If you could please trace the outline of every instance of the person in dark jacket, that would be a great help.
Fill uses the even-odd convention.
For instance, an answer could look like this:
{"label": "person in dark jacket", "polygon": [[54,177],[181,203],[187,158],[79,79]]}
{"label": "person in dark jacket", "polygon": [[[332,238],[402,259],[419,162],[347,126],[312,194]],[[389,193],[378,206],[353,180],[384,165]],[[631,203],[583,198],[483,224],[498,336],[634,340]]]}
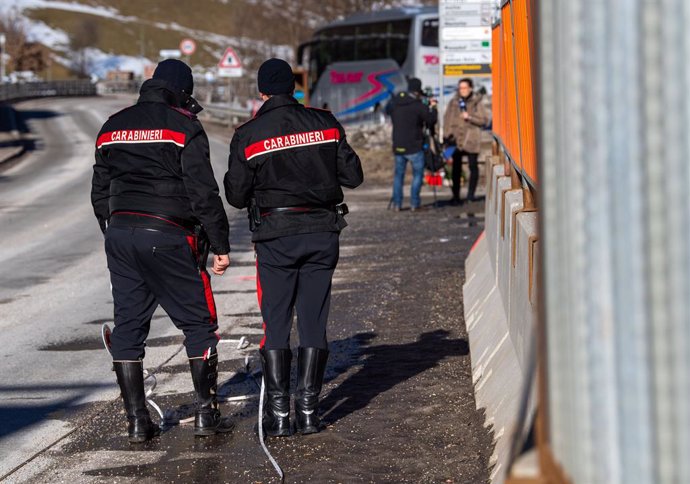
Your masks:
{"label": "person in dark jacket", "polygon": [[97,137],[91,199],[98,223],[105,235],[105,246],[113,293],[115,326],[111,336],[111,352],[129,423],[129,441],[133,443],[146,441],[159,433],[159,428],[151,420],[145,401],[143,374],[144,348],[152,316],[159,303],[183,334],[195,391],[195,417],[194,434],[200,436],[229,431],[233,427],[221,418],[216,397],[218,353],[217,316],[206,263],[208,247],[214,252],[212,272],[221,276],[229,264],[228,223],[210,163],[208,139],[195,114],[201,110],[192,97],[193,80],[190,68],[180,61],[169,59],[158,64],[153,77],[142,85],[137,103],[111,116],[103,126]]}
{"label": "person in dark jacket", "polygon": [[321,424],[318,414],[318,402],[328,355],[326,328],[330,303],[331,281],[339,256],[339,233],[346,225],[341,208],[336,207],[344,200],[341,187],[354,188],[364,181],[360,160],[346,141],[344,129],[330,112],[304,107],[292,97],[295,86],[292,69],[287,62],[273,58],[263,63],[258,72],[258,88],[265,103],[252,120],[237,128],[231,142],[228,169],[224,181],[227,201],[236,208],[249,208],[257,259],[257,286],[265,333],[260,348],[267,399],[262,418],[265,433],[270,436],[290,436],[290,400],[289,385],[292,354],[289,340],[294,308],[297,314],[299,337],[297,364],[298,381],[295,402],[296,429],[303,434],[319,432]]}
{"label": "person in dark jacket", "polygon": [[412,166],[413,178],[410,195],[412,212],[419,209],[421,205],[420,193],[424,168],[424,155],[423,150],[425,126],[432,127],[437,121],[436,101],[432,98],[427,106],[421,101],[422,91],[422,85],[420,80],[416,78],[410,78],[408,82],[408,90],[393,96],[386,109],[392,120],[393,130],[392,134],[395,163],[392,203],[393,210],[399,211],[402,207],[404,178],[408,160]]}

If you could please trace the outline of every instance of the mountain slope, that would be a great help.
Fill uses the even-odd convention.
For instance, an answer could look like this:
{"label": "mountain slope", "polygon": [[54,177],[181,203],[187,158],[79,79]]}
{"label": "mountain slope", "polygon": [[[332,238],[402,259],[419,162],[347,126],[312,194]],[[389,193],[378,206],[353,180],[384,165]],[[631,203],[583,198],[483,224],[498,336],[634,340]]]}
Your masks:
{"label": "mountain slope", "polygon": [[[254,70],[266,57],[277,56],[292,60],[294,50],[300,42],[307,40],[316,27],[341,16],[362,9],[370,10],[398,4],[397,0],[368,1],[360,0],[198,0],[192,2],[172,2],[168,0],[88,0],[66,1],[40,0],[0,0],[0,15],[15,9],[23,20],[29,40],[41,42],[53,51],[55,61],[66,66],[73,65],[78,57],[76,45],[90,45],[86,50],[88,72],[101,77],[109,70],[118,68],[142,73],[145,64],[156,63],[161,49],[177,49],[182,38],[193,38],[197,44],[197,51],[188,59],[198,72],[213,69],[226,47],[233,47],[249,69]],[[80,38],[80,32],[92,32],[88,39]],[[415,3],[437,3],[432,0]]]}

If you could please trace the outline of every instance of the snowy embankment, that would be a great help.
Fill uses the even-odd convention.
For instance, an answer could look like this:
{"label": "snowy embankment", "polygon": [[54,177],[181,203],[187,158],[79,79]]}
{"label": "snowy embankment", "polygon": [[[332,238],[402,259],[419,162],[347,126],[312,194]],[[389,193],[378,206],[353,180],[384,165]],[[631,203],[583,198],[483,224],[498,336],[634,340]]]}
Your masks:
{"label": "snowy embankment", "polygon": [[[190,37],[204,43],[203,49],[220,59],[227,46],[251,45],[258,53],[270,47],[265,43],[251,39],[239,38],[185,27],[175,22],[169,23],[148,21],[137,17],[123,15],[113,7],[86,5],[74,2],[43,0],[0,0],[0,14],[7,14],[16,11],[19,16],[18,20],[22,22],[29,41],[41,43],[54,51],[53,60],[67,67],[71,65],[75,55],[70,46],[69,33],[51,26],[41,21],[29,18],[25,13],[37,9],[50,9],[102,17],[124,23],[141,24],[163,30],[179,32],[181,38]],[[104,78],[107,72],[113,70],[131,71],[138,76],[142,75],[146,66],[154,63],[159,59],[150,59],[143,57],[104,52],[96,48],[87,48],[86,52],[90,73],[97,78]],[[272,50],[276,55],[286,58],[291,58],[292,47],[285,45],[281,46],[272,46]],[[205,66],[196,66],[195,71],[201,72],[205,71]]]}

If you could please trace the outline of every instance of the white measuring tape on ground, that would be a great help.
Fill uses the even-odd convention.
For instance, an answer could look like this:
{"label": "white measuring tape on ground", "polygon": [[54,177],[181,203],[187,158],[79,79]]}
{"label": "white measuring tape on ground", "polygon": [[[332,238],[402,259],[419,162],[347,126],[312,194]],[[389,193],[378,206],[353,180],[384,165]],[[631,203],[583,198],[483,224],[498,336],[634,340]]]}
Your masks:
{"label": "white measuring tape on ground", "polygon": [[263,426],[262,422],[264,402],[265,390],[265,383],[263,375],[262,376],[260,392],[260,397],[258,417],[258,428],[259,440],[262,448],[269,460],[280,477],[282,482],[284,479],[284,473],[281,468],[268,449],[265,443],[264,438]]}
{"label": "white measuring tape on ground", "polygon": [[249,342],[244,335],[238,339],[221,339],[217,342],[222,343],[228,343],[232,344],[233,343],[237,344],[236,349],[244,349],[248,347],[250,343]]}
{"label": "white measuring tape on ground", "polygon": [[[249,371],[249,357],[245,355],[245,371],[260,388],[259,399],[258,426],[259,441],[262,449],[283,482],[284,480],[284,472],[270,452],[265,444],[262,418],[264,405],[265,389],[265,384],[263,376],[260,387],[255,378]],[[184,346],[182,344],[175,353],[162,363],[152,373],[144,368],[144,383],[151,381],[150,385],[145,394],[147,403],[153,407],[160,416],[161,422],[165,421],[164,413],[151,397],[157,385],[157,380],[154,373],[159,370],[176,356],[181,351]],[[104,346],[110,355],[111,353],[110,340],[111,330],[107,323],[103,323],[101,333]],[[237,344],[236,349],[244,349],[248,347],[250,342],[243,336],[238,339],[220,339],[219,343]],[[227,402],[239,402],[251,399],[256,397],[256,395],[243,395],[232,397],[220,397],[218,401]],[[179,420],[180,424],[194,421],[194,417]]]}
{"label": "white measuring tape on ground", "polygon": [[[146,402],[154,408],[159,415],[162,423],[165,419],[164,414],[160,408],[151,397],[157,385],[157,380],[154,374],[143,368],[144,384],[146,386],[147,381],[150,381],[149,386],[145,391]],[[110,328],[107,323],[103,323],[101,331],[101,334],[104,345],[109,354],[111,354],[110,338],[111,332]],[[175,356],[179,351],[172,355]]]}
{"label": "white measuring tape on ground", "polygon": [[[175,353],[162,363],[152,372],[146,369],[143,370],[144,380],[144,384],[149,386],[145,392],[146,401],[159,415],[162,423],[166,421],[165,414],[152,398],[152,396],[157,385],[157,380],[155,374],[158,371],[166,364],[172,360],[184,347],[182,344]],[[101,330],[102,340],[106,350],[111,354],[111,346],[110,337],[112,332],[107,323],[103,323]],[[232,343],[237,345],[235,349],[246,349],[250,343],[244,335],[237,339],[221,339],[218,343]],[[219,398],[219,401],[228,402],[238,402],[248,400],[255,397],[255,395],[242,395],[242,396]],[[189,423],[194,421],[194,416],[183,419],[179,419],[179,424]],[[248,368],[248,355],[245,358],[245,369]]]}

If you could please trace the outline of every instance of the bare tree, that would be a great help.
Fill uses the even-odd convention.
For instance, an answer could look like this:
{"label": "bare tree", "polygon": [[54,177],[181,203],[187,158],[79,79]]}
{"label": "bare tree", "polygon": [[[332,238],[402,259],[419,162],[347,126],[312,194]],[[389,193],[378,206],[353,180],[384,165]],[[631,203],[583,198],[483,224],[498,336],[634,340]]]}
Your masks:
{"label": "bare tree", "polygon": [[7,14],[0,16],[0,31],[5,34],[6,38],[4,54],[9,55],[9,62],[8,66],[10,70],[22,70],[17,66],[22,64],[21,57],[27,41],[24,25],[20,16],[16,9],[12,9]]}
{"label": "bare tree", "polygon": [[34,42],[25,42],[23,45],[19,55],[13,63],[14,69],[18,71],[31,71],[35,73],[39,73],[43,71],[47,68],[47,64],[45,52],[45,47],[38,43]]}
{"label": "bare tree", "polygon": [[70,37],[70,47],[73,52],[73,68],[80,77],[88,77],[90,68],[90,61],[87,48],[95,47],[99,40],[99,33],[96,24],[88,19],[84,19],[79,23]]}

